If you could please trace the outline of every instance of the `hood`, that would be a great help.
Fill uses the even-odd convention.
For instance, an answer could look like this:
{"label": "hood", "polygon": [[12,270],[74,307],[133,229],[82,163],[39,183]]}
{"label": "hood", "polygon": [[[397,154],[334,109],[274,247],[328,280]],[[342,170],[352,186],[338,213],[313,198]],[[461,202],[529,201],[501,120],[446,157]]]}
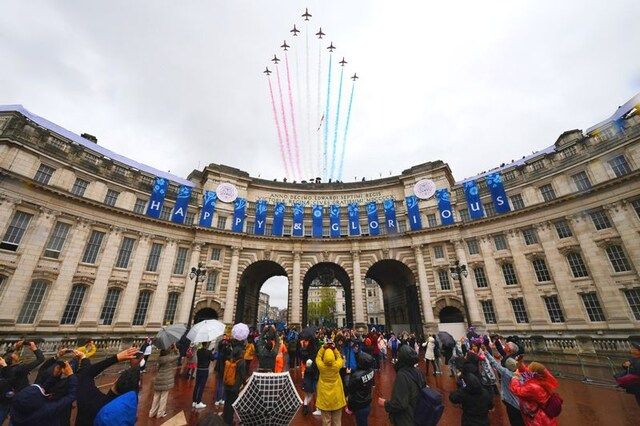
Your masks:
{"label": "hood", "polygon": [[396,365],[398,370],[405,367],[412,367],[419,362],[418,355],[415,350],[408,345],[402,345],[398,352],[398,361]]}
{"label": "hood", "polygon": [[323,358],[323,362],[328,366],[332,366],[335,362],[336,358],[333,350],[328,349],[324,351]]}
{"label": "hood", "polygon": [[94,426],[134,426],[136,422],[138,400],[137,393],[131,391],[120,396],[114,399],[110,402],[102,407],[98,413],[94,421]]}
{"label": "hood", "polygon": [[140,368],[136,366],[137,367],[131,367],[121,373],[119,377],[116,382],[115,386],[118,394],[121,395],[131,391],[137,392],[139,388],[140,376]]}
{"label": "hood", "polygon": [[31,385],[16,394],[12,400],[12,411],[11,416],[16,423],[28,423],[28,421],[31,416],[37,415],[38,410],[48,402],[45,396],[44,396],[40,387],[36,385]]}
{"label": "hood", "polygon": [[479,394],[482,390],[482,386],[480,381],[475,374],[465,374],[464,379],[466,384],[465,391],[471,394]]}
{"label": "hood", "polygon": [[374,359],[372,356],[365,352],[359,352],[356,356],[356,360],[358,368],[363,370],[372,369],[374,365]]}

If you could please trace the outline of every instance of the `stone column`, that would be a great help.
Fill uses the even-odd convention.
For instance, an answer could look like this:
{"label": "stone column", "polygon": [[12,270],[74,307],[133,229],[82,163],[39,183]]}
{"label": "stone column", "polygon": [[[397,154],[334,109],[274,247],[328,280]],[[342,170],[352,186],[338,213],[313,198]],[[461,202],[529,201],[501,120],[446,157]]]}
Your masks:
{"label": "stone column", "polygon": [[367,325],[364,311],[363,288],[359,256],[360,252],[359,250],[351,250],[353,266],[353,286],[355,310],[355,325],[356,329],[366,329]]}
{"label": "stone column", "polygon": [[628,259],[633,266],[635,271],[640,271],[640,228],[636,214],[631,205],[627,201],[610,204],[607,208],[609,214],[620,236]]}
{"label": "stone column", "polygon": [[241,247],[232,247],[232,255],[228,280],[226,292],[223,320],[224,324],[232,324],[234,320],[234,311],[236,295],[237,286],[239,257],[241,249]]}
{"label": "stone column", "polygon": [[152,298],[152,303],[148,317],[147,326],[149,328],[162,326],[162,322],[166,303],[168,296],[168,289],[175,261],[177,246],[177,240],[169,239],[163,250],[162,261],[159,265],[159,271],[157,281],[157,286]]}
{"label": "stone column", "polygon": [[[473,280],[467,277],[460,277],[459,279],[467,301],[471,323],[475,325],[479,325],[483,323],[480,315],[479,306],[473,286]],[[468,265],[465,250],[462,239],[453,241],[457,259],[459,260],[460,264]],[[473,273],[469,269],[467,273]]]}
{"label": "stone column", "polygon": [[484,262],[485,271],[488,279],[491,292],[494,309],[496,313],[498,325],[510,327],[514,326],[513,316],[509,308],[509,304],[502,281],[502,271],[493,255],[493,251],[491,237],[479,237],[480,246]]}
{"label": "stone column", "polygon": [[199,263],[201,251],[202,243],[193,243],[191,252],[190,263],[186,267],[187,271],[187,275],[184,280],[184,289],[181,298],[181,303],[176,316],[178,319],[177,323],[187,324],[189,319],[189,313],[191,309],[191,305],[194,291],[197,291],[195,279],[190,279],[189,274],[192,267],[197,267]]}
{"label": "stone column", "polygon": [[424,319],[424,326],[428,329],[436,329],[437,325],[434,316],[428,284],[424,259],[422,251],[422,245],[414,245],[413,248],[418,270],[418,277],[420,293]]}
{"label": "stone column", "polygon": [[301,254],[298,250],[293,253],[293,267],[291,287],[291,302],[289,318],[291,322],[290,326],[296,327],[301,325],[302,318],[301,313],[301,275],[300,264]]}

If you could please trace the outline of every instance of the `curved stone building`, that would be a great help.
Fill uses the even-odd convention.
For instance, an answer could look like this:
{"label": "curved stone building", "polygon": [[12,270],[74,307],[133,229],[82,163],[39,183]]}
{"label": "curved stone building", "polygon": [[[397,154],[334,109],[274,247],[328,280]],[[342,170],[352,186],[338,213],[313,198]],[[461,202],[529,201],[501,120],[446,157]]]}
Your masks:
{"label": "curved stone building", "polygon": [[[381,288],[386,328],[428,331],[468,321],[486,330],[527,334],[628,334],[640,326],[640,122],[638,95],[612,117],[586,131],[574,130],[563,133],[551,147],[500,167],[512,212],[497,215],[483,179],[478,180],[487,217],[470,221],[461,185],[445,162],[433,161],[412,167],[396,176],[371,181],[347,183],[291,183],[258,179],[230,166],[212,164],[181,179],[110,152],[89,135],[80,137],[18,106],[0,106],[0,330],[4,334],[107,334],[152,332],[168,322],[187,322],[195,290],[195,319],[217,317],[227,322],[256,322],[261,285],[272,276],[288,277],[288,324],[305,325],[309,286],[340,284],[346,324],[364,328],[369,320],[365,283],[377,283]],[[346,217],[341,220],[342,237],[311,238],[311,205],[380,202],[395,198],[398,232],[390,234],[382,224],[379,236],[367,236],[367,218],[360,214],[362,236],[346,236]],[[449,188],[456,223],[442,226],[434,197],[419,201],[423,230],[408,231],[404,200],[420,179],[431,179],[438,188]],[[268,199],[267,235],[271,226],[273,202],[305,203],[304,236],[291,237],[291,212],[285,218],[285,236],[254,236],[255,201]],[[232,183],[248,204],[243,232],[232,232],[233,204],[217,202],[211,229],[197,226],[203,191],[213,191],[222,183]],[[155,175],[171,180],[161,218],[146,217],[145,212]],[[168,221],[179,184],[194,186],[185,225]],[[200,263],[208,271],[205,280],[197,285],[187,273]],[[456,262],[467,266],[468,276],[454,281],[449,269]]]}

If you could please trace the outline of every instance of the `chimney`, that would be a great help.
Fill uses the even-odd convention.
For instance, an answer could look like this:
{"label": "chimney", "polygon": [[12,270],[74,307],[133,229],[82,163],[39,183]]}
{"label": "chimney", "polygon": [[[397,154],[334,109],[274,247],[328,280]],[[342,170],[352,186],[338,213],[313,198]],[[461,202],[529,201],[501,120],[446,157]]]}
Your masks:
{"label": "chimney", "polygon": [[82,133],[81,136],[83,138],[90,141],[96,143],[97,145],[98,140],[96,136],[86,133]]}

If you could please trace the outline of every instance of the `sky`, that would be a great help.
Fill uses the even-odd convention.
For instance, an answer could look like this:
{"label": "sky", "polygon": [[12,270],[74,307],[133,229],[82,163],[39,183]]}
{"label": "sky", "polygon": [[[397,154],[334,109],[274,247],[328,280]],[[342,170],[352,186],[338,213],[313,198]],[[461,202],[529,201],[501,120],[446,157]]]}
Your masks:
{"label": "sky", "polygon": [[419,163],[441,159],[449,164],[457,181],[553,144],[564,130],[584,129],[608,117],[620,105],[640,91],[640,43],[640,2],[576,0],[435,2],[431,1],[232,1],[192,1],[178,4],[170,1],[5,1],[0,16],[0,104],[22,104],[29,110],[77,133],[87,132],[97,136],[101,145],[138,161],[184,177],[210,163],[226,164],[270,180],[284,176],[265,76],[261,72],[286,37],[293,23],[305,28],[300,16],[306,6],[313,15],[310,28],[320,27],[338,47],[337,55],[348,57],[347,72],[359,73],[345,152],[345,181],[396,174]]}

